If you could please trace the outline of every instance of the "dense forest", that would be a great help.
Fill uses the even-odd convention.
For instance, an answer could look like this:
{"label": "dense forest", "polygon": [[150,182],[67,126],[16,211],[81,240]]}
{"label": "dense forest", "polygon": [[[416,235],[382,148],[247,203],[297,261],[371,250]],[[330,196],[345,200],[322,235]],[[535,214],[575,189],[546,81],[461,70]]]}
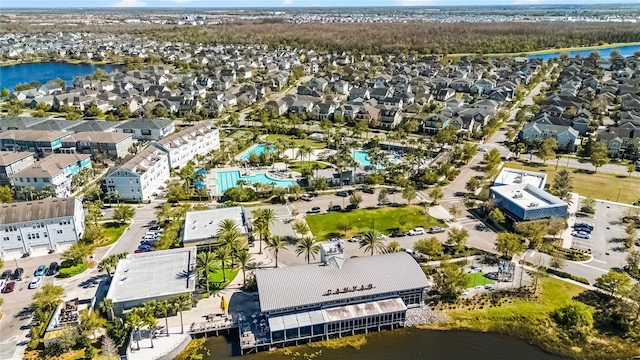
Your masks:
{"label": "dense forest", "polygon": [[[491,53],[515,53],[558,48],[600,45],[604,43],[640,42],[640,25],[631,23],[557,22],[450,23],[314,23],[296,24],[270,20],[261,22],[248,21],[206,26],[140,25],[126,25],[93,27],[80,25],[73,27],[74,31],[89,31],[103,33],[127,33],[135,35],[144,35],[159,41],[175,41],[195,43],[209,43],[266,44],[272,47],[282,45],[314,49],[320,51],[337,51],[344,50],[365,54],[404,53],[415,52],[422,54]],[[34,27],[27,24],[3,23],[0,32],[33,32],[42,31],[42,27]],[[61,25],[49,30],[54,31],[63,31],[71,29]]]}

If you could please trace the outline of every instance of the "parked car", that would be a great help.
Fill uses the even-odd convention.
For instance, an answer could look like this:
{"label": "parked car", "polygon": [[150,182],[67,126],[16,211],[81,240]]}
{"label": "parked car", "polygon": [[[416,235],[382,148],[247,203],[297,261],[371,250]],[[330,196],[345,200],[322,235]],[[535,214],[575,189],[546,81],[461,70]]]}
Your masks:
{"label": "parked car", "polygon": [[7,280],[5,279],[0,279],[0,289],[2,289],[6,284]]}
{"label": "parked car", "polygon": [[47,267],[44,265],[40,265],[36,270],[34,273],[34,276],[37,277],[44,276],[46,272]]}
{"label": "parked car", "polygon": [[330,211],[338,211],[342,210],[342,207],[339,205],[333,205],[327,210]]}
{"label": "parked car", "polygon": [[407,234],[399,230],[395,230],[389,235],[392,237],[403,237]]}
{"label": "parked car", "polygon": [[40,276],[38,276],[33,278],[28,287],[30,289],[35,289],[40,287],[43,281],[43,278]]}
{"label": "parked car", "polygon": [[307,210],[307,214],[317,214],[321,212],[321,208],[316,206],[317,207],[312,207],[311,209]]}
{"label": "parked car", "polygon": [[575,225],[574,223],[574,228],[581,228],[588,229],[588,231],[592,231],[594,230],[594,226],[590,224],[586,223],[576,223]]}
{"label": "parked car", "polygon": [[573,231],[571,235],[575,237],[581,238],[584,239],[590,239],[591,234],[585,231]]}
{"label": "parked car", "polygon": [[350,211],[355,210],[359,208],[359,205],[355,204],[350,204],[345,207],[345,211]]}
{"label": "parked car", "polygon": [[417,235],[422,235],[426,233],[424,229],[425,228],[420,227],[416,227],[416,228],[409,231],[408,235],[412,235],[410,236]]}
{"label": "parked car", "polygon": [[136,249],[134,252],[134,254],[138,254],[144,252],[139,249]]}
{"label": "parked car", "polygon": [[478,266],[474,265],[470,267],[469,273],[476,273],[481,272],[481,268]]}
{"label": "parked car", "polygon": [[480,152],[487,152],[487,149],[483,147],[479,147],[478,150]]}
{"label": "parked car", "polygon": [[409,249],[405,249],[405,253],[406,253],[412,256],[412,257],[416,257],[417,256],[417,252],[416,254],[415,250],[408,248]]}
{"label": "parked car", "polygon": [[340,191],[336,193],[337,196],[344,197],[348,197],[349,195],[348,191]]}
{"label": "parked car", "polygon": [[12,280],[21,280],[24,272],[23,268],[16,268],[11,277]]}
{"label": "parked car", "polygon": [[315,197],[310,194],[306,193],[300,196],[301,199],[305,201],[312,201],[314,198]]}
{"label": "parked car", "polygon": [[386,201],[378,202],[379,207],[380,206],[389,206],[393,204],[390,200],[384,200]]}
{"label": "parked car", "polygon": [[152,247],[148,245],[141,245],[137,248],[141,251],[144,252],[148,252],[152,250]]}
{"label": "parked car", "polygon": [[4,293],[10,293],[14,291],[15,286],[15,282],[11,281],[13,282],[9,282],[3,287],[1,292]]}
{"label": "parked car", "polygon": [[491,291],[496,290],[496,285],[494,284],[487,284],[485,287],[486,290],[490,290]]}
{"label": "parked car", "polygon": [[362,189],[362,192],[369,194],[373,194],[375,193],[375,189],[373,188],[367,188],[369,187]]}
{"label": "parked car", "polygon": [[446,231],[445,229],[441,227],[435,226],[436,227],[431,227],[428,231],[429,235],[430,234],[442,233]]}
{"label": "parked car", "polygon": [[356,235],[358,236],[354,236],[347,240],[349,242],[358,242],[362,240],[362,236]]}
{"label": "parked car", "polygon": [[6,279],[6,280],[10,279],[11,276],[13,272],[10,270],[5,270],[0,277],[0,279]]}
{"label": "parked car", "polygon": [[52,276],[56,274],[58,272],[59,268],[58,263],[56,262],[51,262],[47,270],[46,275],[48,276]]}

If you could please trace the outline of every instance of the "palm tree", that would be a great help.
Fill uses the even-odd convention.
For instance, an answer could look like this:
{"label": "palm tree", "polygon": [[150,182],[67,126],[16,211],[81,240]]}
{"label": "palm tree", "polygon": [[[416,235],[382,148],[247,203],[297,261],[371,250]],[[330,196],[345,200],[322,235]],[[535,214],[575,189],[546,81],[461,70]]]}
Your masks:
{"label": "palm tree", "polygon": [[157,310],[155,301],[151,301],[144,304],[144,310],[142,320],[143,325],[148,326],[149,335],[149,339],[151,344],[151,348],[154,348],[153,340],[153,336],[156,328],[157,322],[157,318],[156,320],[155,314]]}
{"label": "palm tree", "polygon": [[315,261],[315,256],[320,250],[320,246],[317,241],[313,238],[309,237],[304,237],[297,243],[296,248],[296,253],[299,257],[301,254],[305,254],[305,258],[309,265],[310,261],[310,257],[313,257]]}
{"label": "palm tree", "polygon": [[260,243],[260,249],[259,254],[262,254],[262,242],[267,241],[270,235],[269,224],[264,221],[260,219],[256,219],[254,223],[254,228],[255,232],[259,235]]}
{"label": "palm tree", "polygon": [[221,246],[214,252],[215,259],[221,262],[221,266],[223,274],[223,283],[226,283],[226,263],[231,259],[232,255],[230,248],[226,246]]}
{"label": "palm tree", "polygon": [[211,292],[209,291],[209,274],[216,271],[215,269],[216,265],[216,256],[211,252],[201,252],[197,253],[196,260],[196,268],[199,278],[204,279],[206,283],[206,289],[207,293]]}
{"label": "palm tree", "polygon": [[190,293],[180,294],[169,299],[168,301],[173,311],[178,311],[180,314],[181,330],[181,334],[185,333],[184,332],[183,315],[183,310],[188,310],[191,308],[192,302],[191,296]]}
{"label": "palm tree", "polygon": [[160,314],[164,315],[165,321],[165,327],[167,335],[167,337],[170,336],[168,329],[168,315],[172,308],[171,304],[167,301],[161,301],[156,303],[156,307],[155,307],[158,314]]}
{"label": "palm tree", "polygon": [[242,271],[243,275],[243,288],[246,288],[246,271],[249,265],[253,260],[252,255],[247,249],[243,249],[234,256],[237,261]]}
{"label": "palm tree", "polygon": [[218,224],[218,230],[216,235],[219,237],[222,234],[234,231],[238,232],[238,226],[236,222],[234,220],[230,219],[224,219],[223,221]]}
{"label": "palm tree", "polygon": [[384,251],[384,239],[377,230],[373,229],[369,229],[362,234],[362,238],[359,242],[360,248],[365,248],[365,251],[370,251],[373,257],[375,250],[382,252]]}
{"label": "palm tree", "polygon": [[143,326],[143,318],[141,308],[133,308],[127,315],[126,319],[126,323],[130,326],[136,335],[135,338],[138,350],[140,350],[139,339],[139,331],[141,326]]}
{"label": "palm tree", "polygon": [[258,223],[261,222],[264,224],[260,228],[265,232],[263,233],[259,232],[260,236],[260,249],[259,254],[262,254],[262,241],[266,239],[262,235],[266,235],[267,239],[270,234],[270,227],[275,220],[276,215],[273,209],[269,208],[262,208],[257,210],[253,213],[256,218],[255,223],[257,229],[258,227]]}
{"label": "palm tree", "polygon": [[102,313],[109,314],[112,321],[115,319],[114,310],[114,304],[112,300],[105,297],[99,305],[99,308]]}
{"label": "palm tree", "polygon": [[276,269],[278,266],[278,254],[280,250],[287,250],[287,244],[281,236],[274,236],[268,240],[266,246],[266,248],[274,251],[275,257],[275,261],[276,261],[275,265]]}

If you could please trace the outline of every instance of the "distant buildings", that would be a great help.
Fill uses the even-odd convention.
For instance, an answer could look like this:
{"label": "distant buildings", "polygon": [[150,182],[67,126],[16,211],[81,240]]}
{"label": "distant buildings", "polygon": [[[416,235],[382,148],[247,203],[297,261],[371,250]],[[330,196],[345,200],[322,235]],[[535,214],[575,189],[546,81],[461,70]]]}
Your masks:
{"label": "distant buildings", "polygon": [[81,201],[77,197],[51,198],[34,201],[4,204],[0,204],[0,242],[2,257],[12,254],[43,254],[47,252],[56,250],[63,246],[69,246],[80,240],[84,231],[84,213]]}
{"label": "distant buildings", "polygon": [[35,161],[33,153],[29,152],[20,152],[0,151],[0,185],[9,185],[12,176],[17,173],[31,166]]}
{"label": "distant buildings", "polygon": [[172,120],[150,119],[135,119],[120,123],[115,130],[116,132],[133,134],[133,140],[152,141],[157,141],[167,136],[175,131],[174,123]]}
{"label": "distant buildings", "polygon": [[121,316],[125,311],[137,306],[141,306],[145,303],[152,300],[161,301],[180,294],[191,293],[195,291],[196,281],[195,276],[196,248],[178,248],[176,249],[166,250],[137,254],[131,254],[120,260],[113,274],[111,283],[106,298],[113,301],[115,316]]}

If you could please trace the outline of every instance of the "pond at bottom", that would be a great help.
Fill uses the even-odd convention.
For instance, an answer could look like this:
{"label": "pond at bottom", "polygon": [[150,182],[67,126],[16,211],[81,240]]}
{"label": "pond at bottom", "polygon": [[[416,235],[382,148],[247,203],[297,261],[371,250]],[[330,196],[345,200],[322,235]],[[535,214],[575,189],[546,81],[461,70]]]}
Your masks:
{"label": "pond at bottom", "polygon": [[[292,351],[302,353],[312,353],[322,349],[322,355],[317,359],[363,360],[386,360],[390,359],[409,360],[441,359],[446,360],[510,360],[514,359],[523,360],[557,360],[562,358],[545,352],[537,347],[517,338],[505,335],[468,331],[436,331],[411,328],[384,332],[368,335],[366,344],[359,349],[348,347],[337,349],[315,348],[307,346],[290,347]],[[208,339],[205,344],[210,353],[204,360],[213,360],[240,359],[235,352],[238,347],[237,338],[235,343],[230,343],[222,336]],[[290,359],[292,356],[286,356],[280,351],[246,355],[244,358],[254,360],[267,360]]]}

